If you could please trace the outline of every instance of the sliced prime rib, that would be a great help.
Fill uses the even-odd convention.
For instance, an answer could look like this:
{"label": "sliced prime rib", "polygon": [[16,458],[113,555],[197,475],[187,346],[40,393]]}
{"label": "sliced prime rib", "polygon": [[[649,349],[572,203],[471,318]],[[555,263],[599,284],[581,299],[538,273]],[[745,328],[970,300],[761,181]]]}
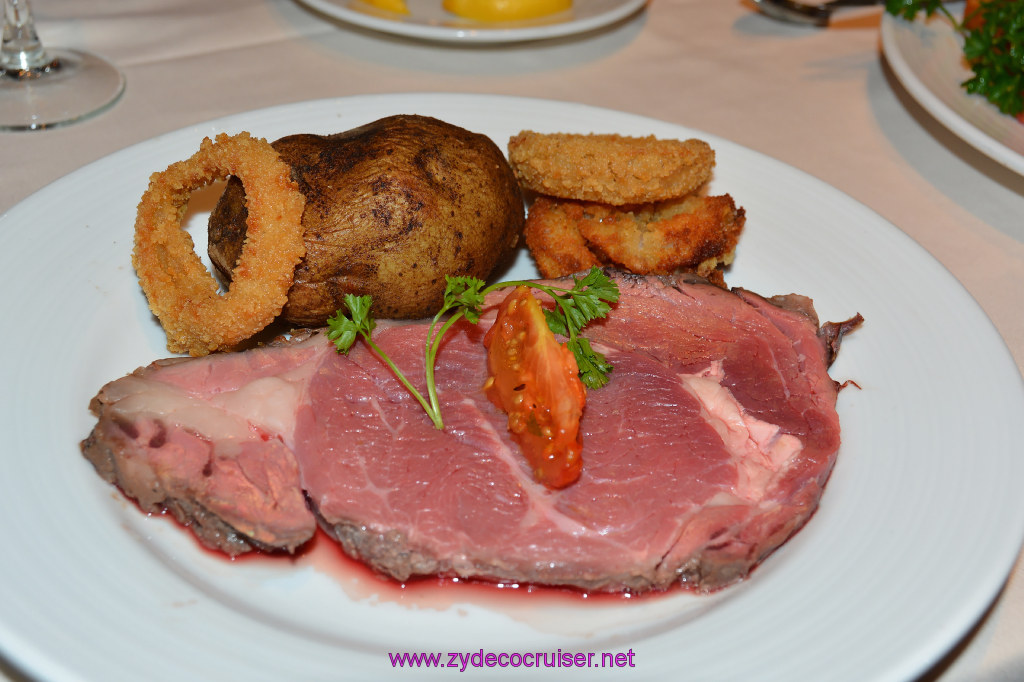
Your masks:
{"label": "sliced prime rib", "polygon": [[[149,511],[168,509],[207,545],[234,555],[254,548],[294,550],[312,537],[318,523],[352,555],[396,580],[427,574],[576,587],[594,591],[647,590],[679,584],[705,592],[737,581],[801,527],[816,509],[840,445],[836,383],[827,375],[839,325],[819,326],[808,298],[771,299],[674,277],[641,277],[614,273],[622,295],[611,316],[586,328],[587,337],[615,366],[608,385],[590,392],[582,423],[584,470],[577,483],[557,491],[538,486],[507,432],[506,419],[483,395],[486,365],[482,336],[493,319],[494,298],[480,325],[456,324],[439,354],[437,376],[445,430],[438,430],[380,359],[359,342],[348,355],[338,354],[323,333],[243,352],[157,362],[105,386],[91,404],[99,422],[81,447],[98,472]],[[423,376],[424,323],[381,323],[373,338],[415,383]]]}

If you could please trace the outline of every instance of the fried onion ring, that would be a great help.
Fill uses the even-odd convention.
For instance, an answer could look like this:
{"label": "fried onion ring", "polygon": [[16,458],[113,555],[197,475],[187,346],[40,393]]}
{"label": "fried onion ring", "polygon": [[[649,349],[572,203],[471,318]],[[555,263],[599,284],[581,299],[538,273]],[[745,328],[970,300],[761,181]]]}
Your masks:
{"label": "fried onion ring", "polygon": [[657,203],[616,207],[595,203],[538,197],[531,206],[524,231],[526,242],[543,278],[555,278],[569,275],[596,265],[610,265],[639,274],[667,274],[681,272],[693,272],[719,285],[724,284],[721,268],[731,263],[745,222],[745,213],[729,195],[707,197],[692,195],[681,199]]}
{"label": "fried onion ring", "polygon": [[[154,173],[138,205],[132,261],[151,308],[166,332],[168,350],[198,356],[237,345],[268,326],[284,307],[296,266],[305,253],[301,220],[305,203],[288,166],[268,142],[244,132],[233,136],[218,134],[215,142],[206,137],[193,157],[170,165],[165,171]],[[219,285],[195,252],[193,241],[181,224],[192,191],[230,174],[239,177],[245,189],[248,212],[247,237],[226,294],[219,293]]]}
{"label": "fried onion ring", "polygon": [[744,209],[736,207],[730,195],[704,197],[692,195],[682,199],[638,207],[628,211],[623,207],[589,206],[587,210],[588,219],[579,225],[580,233],[597,255],[633,272],[645,274],[667,274],[683,270],[692,271],[706,277],[721,265],[731,264],[745,218]]}
{"label": "fried onion ring", "polygon": [[525,242],[535,261],[541,277],[553,279],[588,270],[592,267],[604,265],[590,249],[580,230],[580,224],[586,221],[583,203],[538,196],[530,206],[524,229]]}
{"label": "fried onion ring", "polygon": [[559,198],[619,205],[655,202],[682,197],[695,191],[708,181],[715,163],[715,151],[705,142],[697,139],[675,140],[605,134],[538,133],[531,131],[523,131],[509,139],[508,147],[509,161],[522,187],[536,193]]}

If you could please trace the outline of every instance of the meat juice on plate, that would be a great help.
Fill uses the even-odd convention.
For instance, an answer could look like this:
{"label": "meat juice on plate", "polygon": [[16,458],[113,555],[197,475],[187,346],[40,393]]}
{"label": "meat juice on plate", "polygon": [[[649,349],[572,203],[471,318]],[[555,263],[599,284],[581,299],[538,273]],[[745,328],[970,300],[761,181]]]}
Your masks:
{"label": "meat juice on plate", "polygon": [[[350,558],[323,530],[293,555],[252,553],[233,558],[203,546],[174,523],[162,524],[174,543],[189,552],[199,551],[193,556],[178,556],[178,561],[199,562],[189,573],[195,581],[205,582],[205,590],[246,614],[291,630],[302,630],[318,638],[334,642],[329,621],[316,622],[312,612],[329,613],[350,621],[354,609],[384,609],[393,617],[447,615],[463,622],[475,622],[483,613],[534,632],[571,638],[586,638],[591,646],[598,646],[603,636],[633,630],[637,638],[688,622],[713,609],[720,602],[734,597],[743,585],[709,595],[697,595],[679,588],[641,593],[591,593],[571,588],[496,583],[437,576],[418,577],[402,583],[379,575],[360,561]],[[315,586],[308,598],[298,598],[297,582]],[[280,602],[272,597],[281,590],[286,598]],[[210,568],[219,565],[223,572]]]}

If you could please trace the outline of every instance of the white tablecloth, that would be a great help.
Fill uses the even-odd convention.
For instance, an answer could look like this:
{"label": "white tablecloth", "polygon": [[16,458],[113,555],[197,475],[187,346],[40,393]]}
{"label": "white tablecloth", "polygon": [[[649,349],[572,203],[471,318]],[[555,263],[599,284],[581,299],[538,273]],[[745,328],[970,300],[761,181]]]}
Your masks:
{"label": "white tablecloth", "polygon": [[[859,200],[905,231],[939,260],[967,287],[999,329],[1020,367],[1024,367],[1024,322],[1020,296],[1024,279],[1024,178],[988,159],[942,127],[905,92],[886,65],[879,48],[879,9],[860,11],[827,30],[784,25],[765,18],[740,0],[653,0],[645,11],[611,28],[585,37],[503,46],[438,45],[380,34],[339,23],[290,0],[89,0],[38,0],[35,7],[40,35],[47,44],[91,49],[113,60],[128,77],[123,100],[102,116],[70,127],[35,133],[0,134],[0,211],[4,211],[52,181],[114,151],[168,131],[211,118],[277,104],[354,94],[402,92],[462,92],[518,95],[581,102],[650,116],[722,136],[809,172]],[[1024,680],[1024,564],[1019,564],[999,600],[963,642],[927,679],[949,680]],[[20,678],[12,666],[0,664],[8,678]]]}

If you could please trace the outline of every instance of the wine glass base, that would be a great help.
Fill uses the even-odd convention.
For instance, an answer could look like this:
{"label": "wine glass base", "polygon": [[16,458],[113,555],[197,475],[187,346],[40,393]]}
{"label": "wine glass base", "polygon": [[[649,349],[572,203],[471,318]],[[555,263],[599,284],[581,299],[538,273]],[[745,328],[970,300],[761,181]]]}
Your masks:
{"label": "wine glass base", "polygon": [[56,63],[55,67],[30,75],[0,74],[0,131],[40,130],[77,122],[102,112],[115,103],[124,91],[125,80],[120,71],[110,63],[92,54],[76,50],[47,49],[48,57]]}

